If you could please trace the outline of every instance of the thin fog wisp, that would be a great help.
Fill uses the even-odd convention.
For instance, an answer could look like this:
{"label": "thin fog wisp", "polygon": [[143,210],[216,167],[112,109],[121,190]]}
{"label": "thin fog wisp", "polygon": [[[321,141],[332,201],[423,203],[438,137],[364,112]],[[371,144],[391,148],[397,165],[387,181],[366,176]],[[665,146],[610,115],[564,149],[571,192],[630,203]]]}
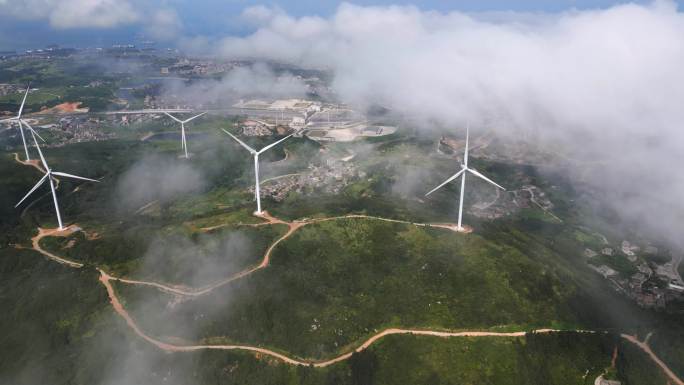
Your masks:
{"label": "thin fog wisp", "polygon": [[240,65],[231,69],[220,80],[203,80],[184,83],[168,83],[161,91],[163,100],[175,101],[177,105],[210,106],[225,108],[243,99],[262,98],[272,99],[283,98],[303,98],[307,95],[308,87],[302,79],[286,71],[278,73],[268,65],[263,63],[256,63],[249,65]]}
{"label": "thin fog wisp", "polygon": [[183,195],[200,192],[205,188],[207,183],[203,171],[177,158],[168,156],[152,155],[144,158],[136,163],[119,178],[115,192],[115,200],[118,208],[125,211],[133,211],[142,209],[146,205],[157,203],[164,204]]}

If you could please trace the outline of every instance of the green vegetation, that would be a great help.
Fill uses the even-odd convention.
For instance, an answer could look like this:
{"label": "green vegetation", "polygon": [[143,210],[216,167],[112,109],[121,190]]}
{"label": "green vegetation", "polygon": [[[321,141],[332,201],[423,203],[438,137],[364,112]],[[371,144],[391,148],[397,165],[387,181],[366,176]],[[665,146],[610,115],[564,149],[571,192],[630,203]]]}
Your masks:
{"label": "green vegetation", "polygon": [[673,316],[669,323],[665,325],[653,334],[649,342],[653,350],[680,378],[684,377],[684,346],[679,342],[684,341],[684,326]]}
{"label": "green vegetation", "polygon": [[657,264],[662,265],[672,260],[672,256],[668,252],[664,252],[660,252],[655,254],[642,253],[641,252],[640,257],[649,262],[652,262]]}
{"label": "green vegetation", "polygon": [[616,365],[618,372],[617,378],[623,381],[623,385],[649,385],[665,384],[670,383],[656,364],[647,358],[645,354],[636,346],[628,342],[622,341],[619,347],[620,355],[619,353]]}
{"label": "green vegetation", "polygon": [[377,384],[533,384],[593,384],[595,379],[610,362],[610,353],[615,341],[607,335],[593,336],[572,333],[563,333],[551,335],[528,335],[524,338],[480,338],[443,340],[426,337],[395,336],[389,337],[378,345],[375,356],[379,368],[375,374]]}
{"label": "green vegetation", "polygon": [[107,271],[118,276],[194,286],[208,284],[216,280],[220,280],[261,262],[261,258],[267,249],[276,239],[284,234],[286,225],[255,227],[225,227],[208,233],[200,232],[188,232],[181,229],[169,229],[159,236],[157,228],[139,226],[133,229],[122,227],[109,227],[101,229],[103,236],[96,234],[94,239],[88,239],[88,235],[80,231],[66,238],[46,238],[41,244],[44,248],[66,258],[103,268]]}
{"label": "green vegetation", "polygon": [[30,234],[35,231],[34,227],[21,220],[22,210],[13,207],[36,181],[40,174],[36,171],[27,170],[26,166],[21,165],[14,161],[14,155],[5,153],[0,155],[0,174],[2,177],[2,189],[0,189],[0,223],[0,245],[7,245],[15,243],[25,242],[30,238]]}
{"label": "green vegetation", "polygon": [[607,265],[619,273],[622,277],[627,278],[638,272],[635,266],[622,254],[617,253],[609,256],[601,254],[590,259],[588,262],[596,266]]}
{"label": "green vegetation", "polygon": [[[89,383],[88,379],[83,377],[84,372],[94,370],[90,374],[91,380],[98,368],[102,368],[101,357],[114,350],[115,346],[99,346],[100,352],[94,349],[88,354],[89,347],[95,348],[104,328],[117,325],[110,320],[106,321],[112,311],[108,308],[106,294],[97,281],[97,273],[92,270],[73,270],[38,257],[36,253],[0,247],[0,306],[3,310],[3,315],[0,319],[0,369],[0,383],[23,384],[45,383],[64,384],[74,381]],[[123,337],[122,342],[130,340],[119,328],[115,333]]]}
{"label": "green vegetation", "polygon": [[[275,250],[270,267],[226,288],[166,310],[165,299],[154,299],[156,316],[137,314],[145,330],[157,335],[172,335],[187,339],[198,333],[201,340],[223,335],[229,341],[262,345],[285,349],[303,357],[321,358],[336,355],[385,327],[408,327],[442,329],[476,329],[517,330],[553,326],[572,326],[575,320],[564,312],[564,305],[574,288],[563,285],[551,266],[539,265],[520,252],[503,244],[493,244],[476,235],[458,236],[447,230],[434,230],[374,220],[346,219],[305,226]],[[164,295],[142,288],[116,285],[133,309],[151,309],[137,302]],[[187,329],[189,318],[212,311],[212,318],[193,323],[193,329]],[[213,308],[218,298],[231,298],[223,309]]]}
{"label": "green vegetation", "polygon": [[603,238],[599,235],[588,231],[583,229],[577,229],[574,234],[577,241],[588,247],[595,249],[599,249],[604,246]]}
{"label": "green vegetation", "polygon": [[[73,59],[67,58],[52,60],[25,60],[20,62],[8,61],[0,63],[0,83],[12,83],[24,85],[30,82],[32,88],[39,88],[30,94],[25,108],[27,112],[36,112],[45,107],[49,108],[64,102],[82,102],[82,107],[86,107],[93,111],[101,111],[106,109],[112,102],[116,85],[113,77],[103,74],[103,66],[97,62],[85,60],[75,63]],[[7,110],[14,111],[18,110],[24,92],[0,97],[0,110]]]}
{"label": "green vegetation", "polygon": [[[244,226],[262,221],[250,214],[254,211],[251,158],[216,127],[232,128],[235,119],[207,116],[189,125],[191,160],[180,160],[176,125],[166,121],[108,129],[120,139],[44,148],[52,168],[101,180],[100,184],[61,180],[58,192],[64,219],[85,229],[66,238],[45,238],[41,246],[59,255],[86,263],[82,270],[71,270],[14,245],[28,247],[37,226],[55,226],[52,203],[45,187],[18,209],[12,207],[41,176],[35,169],[17,164],[10,153],[0,157],[0,300],[2,308],[0,343],[0,383],[95,384],[99,383],[244,384],[589,384],[609,366],[613,347],[618,346],[618,361],[606,374],[629,384],[665,383],[659,369],[633,346],[606,333],[531,335],[524,338],[435,338],[404,335],[387,337],[348,360],[328,368],[294,367],[248,353],[216,351],[166,354],[135,335],[111,308],[94,266],[117,275],[196,287],[215,282],[258,263],[268,247],[286,231],[285,225]],[[127,309],[146,333],[171,342],[241,343],[262,346],[306,358],[329,358],[350,350],[378,331],[388,327],[507,331],[540,328],[585,329],[646,334],[653,329],[652,348],[680,375],[684,374],[681,336],[677,315],[668,316],[637,308],[586,266],[583,249],[601,247],[604,233],[615,224],[577,203],[578,196],[565,179],[543,175],[534,167],[472,159],[474,166],[512,190],[533,182],[547,193],[562,224],[534,206],[491,221],[466,214],[464,219],[475,231],[467,236],[446,230],[364,219],[344,219],[307,225],[275,248],[270,266],[193,300],[172,297],[153,288],[113,283]],[[425,185],[437,185],[459,165],[456,159],[434,155],[434,140],[414,138],[401,131],[389,137],[322,146],[304,138],[293,138],[262,156],[262,179],[297,172],[355,153],[353,163],[365,176],[354,178],[335,195],[314,189],[305,194],[290,193],[282,203],[264,198],[264,207],[281,219],[318,218],[358,213],[424,223],[454,221],[458,200],[458,184],[453,184],[425,199]],[[128,75],[102,75],[102,67],[94,63],[58,59],[53,61],[2,62],[0,81],[23,83],[29,80],[40,90],[31,94],[29,111],[67,101],[81,101],[93,110],[106,108],[121,83],[136,80]],[[627,277],[635,271],[623,256],[597,256],[594,263],[609,265]],[[161,178],[140,170],[142,193],[124,182],[136,169],[168,165]],[[472,202],[493,199],[491,186],[473,182],[465,198]],[[0,109],[16,109],[19,94],[0,98]],[[261,148],[274,138],[248,138],[250,144]],[[19,150],[17,139],[2,138],[0,144]],[[164,133],[143,142],[138,139],[148,132]],[[163,188],[179,190],[170,196],[159,193]],[[191,175],[198,186],[186,190]],[[183,178],[175,179],[177,169],[184,169]]]}

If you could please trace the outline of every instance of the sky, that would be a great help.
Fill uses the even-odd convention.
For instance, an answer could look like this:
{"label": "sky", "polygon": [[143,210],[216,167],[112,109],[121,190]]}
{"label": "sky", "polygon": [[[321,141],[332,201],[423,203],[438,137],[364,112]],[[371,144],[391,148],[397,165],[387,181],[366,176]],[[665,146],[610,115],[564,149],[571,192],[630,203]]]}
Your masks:
{"label": "sky", "polygon": [[[298,0],[261,2],[242,0],[0,0],[0,51],[42,47],[48,44],[59,44],[65,46],[104,46],[116,43],[129,43],[148,39],[158,41],[161,46],[174,46],[179,36],[190,37],[202,36],[212,38],[227,34],[244,35],[253,32],[254,26],[247,24],[240,17],[245,9],[259,5],[280,9],[293,17],[310,16],[328,17],[336,12],[341,3],[337,1]],[[545,1],[539,0],[509,1],[505,0],[451,1],[430,0],[417,2],[402,0],[360,0],[351,3],[364,6],[411,5],[425,11],[437,11],[441,12],[460,11],[470,13],[493,12],[510,12],[554,13],[577,9],[605,8],[622,2],[611,0],[565,0]],[[646,1],[635,1],[642,4]]]}

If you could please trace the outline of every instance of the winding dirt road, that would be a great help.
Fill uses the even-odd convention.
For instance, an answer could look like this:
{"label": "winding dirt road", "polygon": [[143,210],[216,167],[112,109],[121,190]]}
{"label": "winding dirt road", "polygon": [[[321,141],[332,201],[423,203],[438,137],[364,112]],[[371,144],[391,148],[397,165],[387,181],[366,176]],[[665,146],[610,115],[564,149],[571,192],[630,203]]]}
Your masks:
{"label": "winding dirt road", "polygon": [[[325,367],[349,359],[354,352],[359,352],[369,348],[373,344],[385,336],[399,334],[407,334],[445,338],[458,337],[522,337],[529,333],[548,333],[561,332],[561,330],[549,329],[540,329],[529,332],[500,332],[474,331],[462,331],[456,332],[391,328],[382,331],[372,336],[354,350],[328,360],[316,361],[293,358],[269,349],[248,345],[177,345],[164,342],[145,334],[121,304],[111,283],[112,277],[100,269],[100,282],[105,286],[114,310],[123,318],[131,329],[140,337],[161,349],[168,352],[183,352],[203,350],[241,350],[264,354],[280,360],[288,364],[319,367]],[[591,331],[575,331],[580,332],[594,333]]]}
{"label": "winding dirt road", "polygon": [[[367,349],[373,344],[385,336],[399,334],[406,334],[437,337],[441,338],[464,337],[521,337],[529,333],[551,333],[563,331],[555,329],[540,329],[529,332],[445,331],[394,328],[386,329],[370,337],[354,350],[328,360],[319,361],[294,358],[272,350],[255,346],[245,345],[177,345],[164,342],[149,336],[141,329],[120,302],[110,281],[118,281],[131,284],[151,286],[170,293],[194,296],[204,294],[226,283],[243,277],[268,266],[273,249],[280,242],[288,237],[304,224],[314,222],[294,222],[289,224],[290,228],[288,232],[272,244],[266,252],[262,261],[258,266],[239,273],[227,279],[197,291],[184,291],[152,282],[128,280],[111,276],[102,269],[98,269],[100,276],[99,280],[106,289],[113,308],[125,321],[135,334],[162,350],[170,352],[188,352],[202,350],[242,350],[269,356],[291,365],[301,365],[319,367],[325,367],[349,359],[353,353]],[[81,268],[83,264],[65,259],[49,252],[40,247],[40,239],[47,236],[66,236],[81,229],[71,226],[62,232],[55,229],[39,229],[39,234],[32,238],[33,249],[52,260],[73,268]],[[672,382],[677,385],[684,385],[683,381],[678,378],[665,363],[660,360],[650,348],[646,342],[639,341],[636,337],[621,333],[622,338],[634,344],[644,351],[663,371]],[[262,216],[270,223],[287,223],[266,214]],[[573,332],[594,333],[588,330],[573,330]],[[331,219],[327,218],[316,220],[318,222]],[[387,220],[391,222],[404,222],[393,220]],[[367,216],[349,216],[365,218]]]}
{"label": "winding dirt road", "polygon": [[640,341],[634,336],[625,334],[621,334],[622,338],[636,345],[643,351],[650,356],[650,357],[663,371],[666,375],[674,384],[679,385],[684,385],[684,381],[681,380],[664,362],[660,360],[647,343],[648,337],[645,342]]}
{"label": "winding dirt road", "polygon": [[48,229],[38,228],[38,234],[31,239],[33,249],[50,259],[59,263],[75,268],[80,268],[84,266],[82,263],[77,262],[60,257],[45,250],[40,246],[40,240],[47,236],[66,237],[81,229],[74,225],[70,225],[63,230],[55,229]]}
{"label": "winding dirt road", "polygon": [[40,165],[40,161],[38,160],[30,160],[26,161],[20,160],[19,155],[18,153],[14,153],[14,157],[17,162],[23,165],[31,166],[35,168],[44,174],[46,172]]}
{"label": "winding dirt road", "polygon": [[[276,246],[294,234],[297,230],[306,225],[316,223],[335,220],[361,218],[396,223],[408,224],[417,226],[441,228],[453,231],[458,231],[455,224],[443,223],[427,224],[363,215],[352,215],[287,222],[272,216],[266,211],[257,216],[265,221],[261,223],[251,224],[243,224],[243,226],[256,227],[260,226],[282,224],[288,226],[288,231],[282,236],[273,242],[265,252],[259,264],[239,272],[217,282],[198,288],[190,288],[182,286],[166,284],[152,281],[148,281],[109,276],[113,280],[128,284],[152,287],[170,294],[192,297],[201,296],[241,278],[267,267],[270,263],[272,253]],[[34,249],[54,261],[74,267],[79,268],[84,264],[59,257],[43,249],[40,245],[41,239],[47,236],[67,236],[80,229],[73,224],[61,232],[55,229],[49,230],[39,228],[38,234],[32,238],[32,244]],[[205,231],[211,231],[228,225],[221,225],[201,229]]]}
{"label": "winding dirt road", "polygon": [[428,227],[440,228],[450,230],[455,232],[459,232],[456,224],[448,223],[419,223],[402,220],[392,219],[372,216],[360,214],[351,214],[349,215],[325,218],[320,218],[308,220],[301,223],[308,224],[329,221],[345,219],[368,219],[394,223],[407,224],[416,226],[421,227]]}
{"label": "winding dirt road", "polygon": [[[293,365],[310,365],[316,367],[325,367],[349,359],[354,352],[363,351],[379,340],[388,335],[405,334],[437,337],[441,338],[464,337],[521,337],[529,333],[553,333],[563,331],[554,329],[540,329],[529,332],[447,331],[420,330],[392,328],[384,330],[370,337],[354,350],[328,360],[318,361],[293,358],[272,350],[248,345],[176,345],[157,340],[144,333],[125,309],[119,300],[110,281],[117,281],[130,284],[149,286],[175,294],[190,296],[202,295],[230,282],[248,275],[269,265],[272,252],[278,244],[289,237],[300,228],[308,224],[341,219],[358,218],[379,220],[395,223],[409,224],[417,226],[441,228],[459,232],[454,224],[427,224],[362,215],[353,215],[288,222],[274,217],[265,212],[260,217],[266,221],[264,223],[250,224],[246,226],[257,226],[277,224],[284,224],[289,227],[288,231],[269,246],[260,264],[256,266],[238,273],[226,279],[200,289],[185,290],[152,282],[123,279],[111,276],[102,269],[98,269],[100,276],[99,280],[105,288],[113,308],[125,321],[135,334],[161,349],[170,352],[186,352],[202,350],[240,350],[267,355]],[[40,245],[41,239],[50,236],[65,237],[81,229],[74,224],[63,230],[38,228],[38,234],[31,239],[33,249],[51,260],[72,268],[82,268],[84,264],[60,257],[43,249]],[[674,384],[680,385],[684,384],[664,362],[660,360],[648,345],[648,338],[643,343],[632,335],[621,334],[622,338],[636,345],[654,361]],[[19,163],[32,166],[44,172],[35,161],[25,162],[20,160],[15,152],[15,158]],[[573,332],[594,333],[594,331],[582,330],[573,330]]]}

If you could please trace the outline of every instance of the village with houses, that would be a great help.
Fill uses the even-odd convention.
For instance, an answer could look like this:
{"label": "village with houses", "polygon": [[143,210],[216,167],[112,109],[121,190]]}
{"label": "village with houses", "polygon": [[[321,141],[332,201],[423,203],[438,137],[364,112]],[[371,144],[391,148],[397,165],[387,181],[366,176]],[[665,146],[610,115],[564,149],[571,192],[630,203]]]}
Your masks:
{"label": "village with houses", "polygon": [[614,289],[636,302],[640,306],[646,308],[665,309],[670,302],[684,300],[684,284],[678,272],[678,267],[683,255],[675,255],[668,250],[661,250],[655,246],[648,244],[641,246],[624,239],[619,246],[612,246],[605,240],[605,246],[599,249],[586,248],[583,253],[589,267],[608,280]]}

